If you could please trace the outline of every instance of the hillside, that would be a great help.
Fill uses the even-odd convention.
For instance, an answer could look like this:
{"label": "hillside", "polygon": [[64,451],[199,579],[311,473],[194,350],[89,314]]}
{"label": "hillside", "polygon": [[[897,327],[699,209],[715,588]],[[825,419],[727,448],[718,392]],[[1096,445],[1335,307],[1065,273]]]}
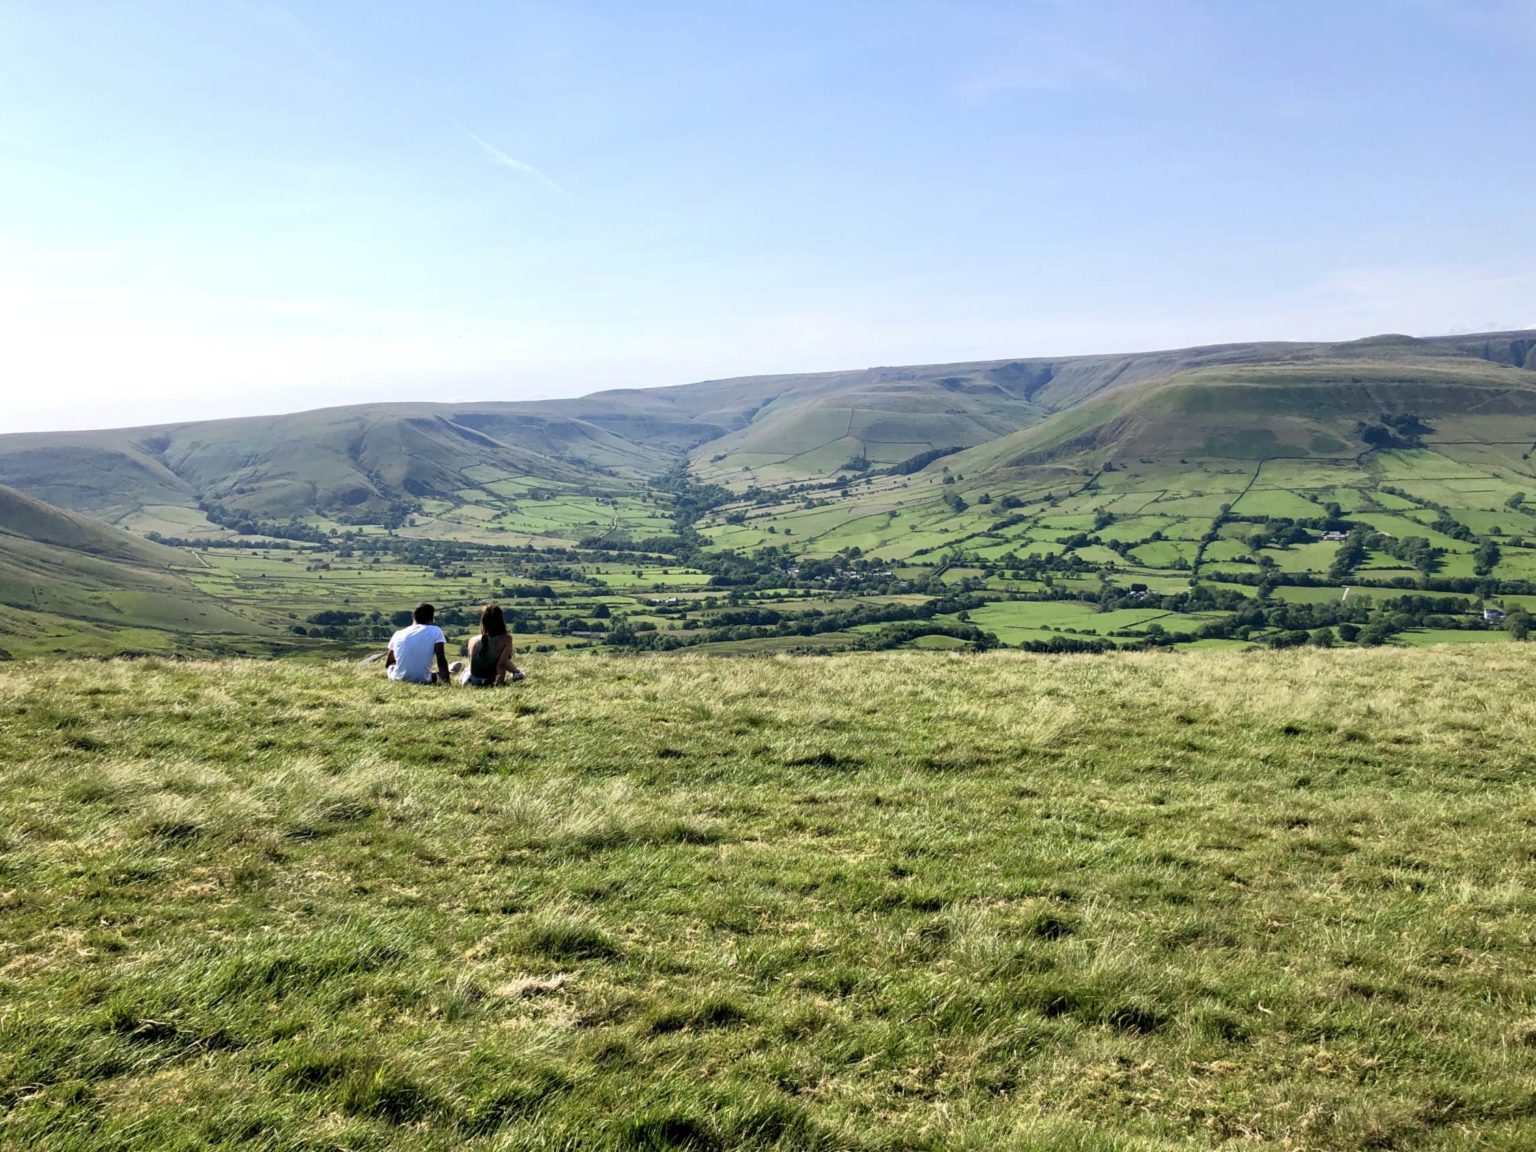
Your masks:
{"label": "hillside", "polygon": [[246,642],[273,628],[263,614],[241,615],[199,589],[175,569],[192,558],[86,517],[59,509],[0,486],[0,641],[7,656],[55,653],[78,656],[127,650],[166,651],[191,646],[202,651],[217,650],[220,637]]}
{"label": "hillside", "polygon": [[431,498],[460,501],[482,481],[515,478],[555,484],[624,485],[618,477],[655,473],[666,466],[667,455],[641,441],[624,439],[586,422],[491,405],[472,407],[397,404],[322,410],[291,415],[87,433],[27,434],[0,437],[0,480],[64,506],[118,518],[156,509],[216,504],[255,516],[280,519],[319,513],[352,513],[377,520],[396,506]]}
{"label": "hillside", "polygon": [[168,567],[180,559],[176,552],[129,533],[117,530],[101,522],[48,504],[5,486],[0,486],[0,536],[23,539],[96,557],[154,567]]}
{"label": "hillside", "polygon": [[1402,356],[1388,360],[1321,360],[1300,364],[1269,364],[1229,369],[1202,368],[1185,371],[1139,389],[1086,402],[1037,425],[986,444],[951,463],[976,467],[1016,467],[1081,454],[1099,463],[1117,457],[1260,459],[1268,457],[1351,457],[1385,443],[1368,440],[1362,433],[1389,417],[1416,417],[1426,425],[1412,437],[1427,444],[1504,443],[1529,448],[1536,440],[1536,372],[1456,359]]}
{"label": "hillside", "polygon": [[[98,515],[140,531],[211,527],[196,509],[209,506],[260,519],[314,516],[374,522],[465,507],[505,510],[508,480],[573,492],[625,493],[688,457],[698,477],[742,487],[827,479],[853,460],[891,466],[926,452],[1022,439],[1018,455],[1035,451],[1028,430],[1044,421],[1047,442],[1064,428],[1110,423],[1123,406],[1137,405],[1144,390],[1182,382],[1205,388],[1266,372],[1297,385],[1309,397],[1359,375],[1400,382],[1454,378],[1471,388],[1510,387],[1536,376],[1536,332],[1425,339],[1391,336],[1339,344],[1252,343],[1133,354],[1006,360],[720,380],[667,388],[608,391],[573,400],[493,404],[386,404],[322,410],[290,415],[93,432],[0,435],[0,481],[63,507]],[[1312,418],[1329,442],[1347,442],[1356,420],[1372,416],[1373,397],[1329,405]],[[1222,435],[1263,437],[1269,418],[1250,424],[1239,406]],[[1157,444],[1163,425],[1153,421],[1136,441]]]}
{"label": "hillside", "polygon": [[0,669],[0,988],[0,1143],[63,1150],[234,1146],[419,1149],[561,1148],[734,1150],[1028,1148],[1064,1152],[1277,1147],[1329,1150],[1517,1148],[1536,1144],[1536,1027],[1531,950],[1536,694],[1531,662],[1512,648],[1423,652],[837,658],[761,660],[534,658],[521,689],[483,693],[404,689],[344,665],[134,663]]}
{"label": "hillside", "polygon": [[[985,362],[727,380],[520,405],[381,405],[150,429],[0,438],[0,474],[78,511],[45,530],[14,511],[16,530],[42,548],[74,548],[60,579],[39,579],[43,558],[15,556],[4,602],[50,618],[0,615],[0,647],[39,654],[188,647],[216,653],[376,649],[414,602],[432,600],[462,637],[487,599],[504,602],[527,648],[696,649],[717,654],[1007,646],[1066,651],[1161,647],[1498,643],[1527,635],[1536,597],[1536,334],[1509,333],[1428,340],[1390,336],[1339,344],[1244,344],[1135,355]],[[136,603],[111,591],[148,580],[172,600]],[[80,528],[80,507],[134,535]]]}

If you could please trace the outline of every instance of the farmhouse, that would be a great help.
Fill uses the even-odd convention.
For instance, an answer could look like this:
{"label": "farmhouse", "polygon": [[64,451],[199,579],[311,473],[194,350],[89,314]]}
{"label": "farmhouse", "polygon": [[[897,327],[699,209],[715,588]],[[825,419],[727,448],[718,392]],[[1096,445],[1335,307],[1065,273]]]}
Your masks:
{"label": "farmhouse", "polygon": [[1340,531],[1327,531],[1322,536],[1322,540],[1326,542],[1343,542],[1348,538],[1348,534]]}
{"label": "farmhouse", "polygon": [[1483,610],[1483,618],[1485,622],[1497,623],[1505,620],[1506,614],[1503,610],[1495,607],[1485,606]]}

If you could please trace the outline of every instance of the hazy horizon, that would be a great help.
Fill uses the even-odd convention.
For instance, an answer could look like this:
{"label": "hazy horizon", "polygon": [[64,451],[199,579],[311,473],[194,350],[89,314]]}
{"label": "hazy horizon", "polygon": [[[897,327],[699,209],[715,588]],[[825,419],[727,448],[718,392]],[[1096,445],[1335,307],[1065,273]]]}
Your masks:
{"label": "hazy horizon", "polygon": [[0,183],[0,375],[11,384],[1,431],[80,429],[254,415],[364,402],[531,400],[739,376],[1281,340],[1348,340],[1391,331],[1421,336],[1536,327],[1536,237],[1524,228],[1536,157],[1507,143],[1529,137],[1536,0],[1234,9],[1210,3],[737,5],[440,7],[429,17],[406,5],[242,3],[207,11],[154,2],[108,7],[23,1],[0,8],[0,138],[8,143],[7,179]]}
{"label": "hazy horizon", "polygon": [[495,395],[392,396],[356,399],[284,408],[275,408],[198,416],[178,416],[163,420],[140,420],[129,423],[83,423],[50,427],[0,429],[0,434],[11,432],[92,432],[219,420],[262,419],[338,408],[425,404],[467,405],[497,403],[528,403],[580,399],[603,392],[674,387],[776,376],[812,375],[885,368],[920,368],[953,364],[1036,359],[1068,359],[1080,356],[1105,356],[1151,354],[1225,345],[1267,344],[1346,343],[1383,336],[1405,336],[1415,340],[1531,332],[1536,333],[1535,325],[1511,329],[1471,329],[1437,333],[1368,333],[1339,340],[1301,341],[1260,339],[1204,342],[1176,347],[1110,348],[1096,352],[1034,353],[1024,356],[975,357],[965,360],[941,360],[839,365],[793,370],[708,376],[695,379],[647,384],[620,384],[509,398]]}

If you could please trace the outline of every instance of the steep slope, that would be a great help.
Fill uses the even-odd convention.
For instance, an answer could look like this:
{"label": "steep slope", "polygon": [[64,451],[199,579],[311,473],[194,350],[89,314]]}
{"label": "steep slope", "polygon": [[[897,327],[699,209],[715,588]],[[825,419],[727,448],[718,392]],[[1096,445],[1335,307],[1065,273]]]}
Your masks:
{"label": "steep slope", "polygon": [[265,624],[231,611],[203,592],[172,567],[191,558],[82,516],[53,507],[0,485],[0,651],[11,654],[71,653],[132,649],[171,650],[194,637],[250,637],[265,630]]}
{"label": "steep slope", "polygon": [[0,486],[0,537],[26,540],[75,552],[100,559],[151,567],[166,568],[180,559],[174,551],[87,517],[60,509],[5,486]]}

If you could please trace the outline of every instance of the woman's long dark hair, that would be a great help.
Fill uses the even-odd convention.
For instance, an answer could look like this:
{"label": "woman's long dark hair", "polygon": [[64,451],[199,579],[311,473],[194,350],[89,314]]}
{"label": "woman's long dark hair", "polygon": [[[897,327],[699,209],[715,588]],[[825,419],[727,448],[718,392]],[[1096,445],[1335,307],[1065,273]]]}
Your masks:
{"label": "woman's long dark hair", "polygon": [[508,629],[502,608],[495,603],[484,606],[480,618],[481,632],[482,637],[491,637],[507,635]]}

